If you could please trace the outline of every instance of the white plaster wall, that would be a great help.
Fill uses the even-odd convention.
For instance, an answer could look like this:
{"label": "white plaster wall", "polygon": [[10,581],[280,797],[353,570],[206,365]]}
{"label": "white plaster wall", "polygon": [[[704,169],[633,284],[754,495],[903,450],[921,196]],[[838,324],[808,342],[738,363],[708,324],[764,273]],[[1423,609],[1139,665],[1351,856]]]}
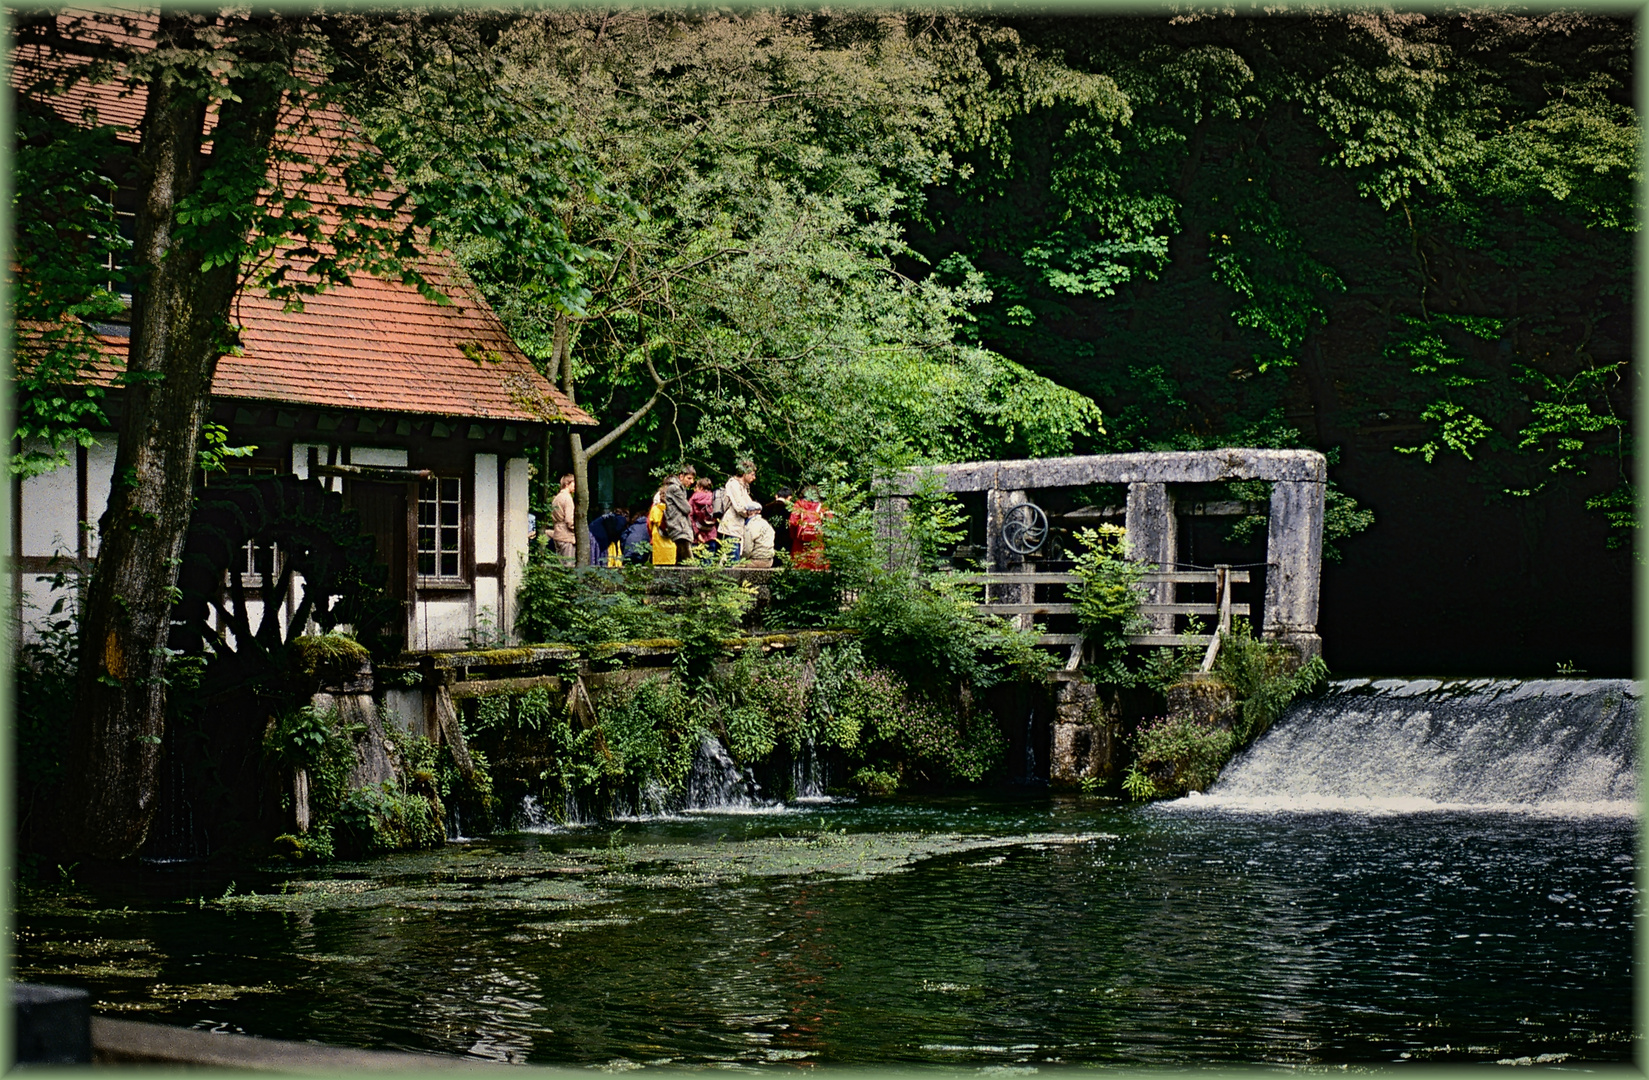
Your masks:
{"label": "white plaster wall", "polygon": [[492,634],[506,634],[507,629],[502,620],[503,613],[498,603],[499,597],[498,578],[477,576],[474,585],[474,605],[476,625],[479,630],[483,614],[490,616]]}
{"label": "white plaster wall", "polygon": [[[21,556],[49,556],[60,553],[73,556],[78,554],[78,502],[77,467],[71,454],[70,464],[41,475],[25,478],[21,484],[20,514],[21,536]],[[44,443],[31,442],[31,448],[48,449]]]}
{"label": "white plaster wall", "polygon": [[412,648],[417,650],[438,649],[455,649],[464,647],[464,638],[472,629],[472,605],[469,598],[458,600],[422,600],[416,606]]}
{"label": "white plaster wall", "polygon": [[473,488],[475,504],[474,517],[474,558],[477,563],[495,563],[498,559],[498,523],[499,503],[497,454],[479,454],[474,455],[474,475]]}
{"label": "white plaster wall", "polygon": [[356,465],[405,468],[408,464],[408,451],[403,448],[386,448],[353,446],[348,449],[349,463]]}
{"label": "white plaster wall", "polygon": [[[318,460],[322,463],[326,462],[331,448],[330,444],[313,444],[294,442],[292,448],[292,472],[301,479],[309,478],[308,465],[308,457],[311,446],[316,447]],[[338,491],[342,489],[342,481],[340,477],[321,478],[326,487],[330,490]]]}
{"label": "white plaster wall", "polygon": [[510,458],[505,465],[504,490],[502,494],[504,550],[501,554],[503,590],[501,599],[502,625],[508,629],[507,640],[515,641],[514,627],[517,593],[522,581],[528,543],[528,463],[525,457]]}
{"label": "white plaster wall", "polygon": [[[26,642],[39,641],[41,629],[68,616],[75,585],[72,576],[64,589],[52,590],[50,578],[32,574],[22,574],[21,578],[20,601],[21,639]],[[60,598],[64,599],[66,611],[54,616],[50,614],[52,606]]]}
{"label": "white plaster wall", "polygon": [[90,522],[94,527],[88,538],[90,555],[96,556],[99,538],[95,528],[106,510],[111,490],[116,450],[117,436],[113,433],[98,435],[99,442],[87,450],[87,511]]}

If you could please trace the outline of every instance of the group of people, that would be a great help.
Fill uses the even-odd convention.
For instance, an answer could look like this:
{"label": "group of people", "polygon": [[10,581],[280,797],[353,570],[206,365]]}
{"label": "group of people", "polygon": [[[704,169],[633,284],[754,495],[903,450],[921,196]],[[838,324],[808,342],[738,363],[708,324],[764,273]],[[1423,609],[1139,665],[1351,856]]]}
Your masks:
{"label": "group of people", "polygon": [[[757,568],[773,567],[777,552],[786,552],[793,568],[825,570],[823,523],[826,514],[815,488],[809,487],[798,495],[783,487],[765,504],[752,494],[757,470],[752,462],[742,460],[720,489],[686,463],[660,485],[649,507],[632,512],[618,505],[591,521],[588,528],[588,564],[612,566],[649,562],[655,565],[678,565],[700,558]],[[559,491],[552,502],[551,538],[562,558],[575,561],[574,510],[574,476],[562,476]]]}

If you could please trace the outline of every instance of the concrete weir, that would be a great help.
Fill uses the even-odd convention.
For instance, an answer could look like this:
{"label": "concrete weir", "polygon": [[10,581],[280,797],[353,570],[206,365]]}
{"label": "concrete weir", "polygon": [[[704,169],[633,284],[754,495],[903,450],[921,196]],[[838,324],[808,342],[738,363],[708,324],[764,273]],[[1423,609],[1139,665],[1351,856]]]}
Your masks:
{"label": "concrete weir", "polygon": [[[1027,460],[969,462],[912,469],[902,473],[881,504],[885,536],[900,537],[910,497],[934,482],[947,493],[982,492],[986,495],[986,564],[990,572],[1009,573],[1023,568],[1022,561],[1001,540],[1001,525],[1012,506],[1029,501],[1036,491],[1102,484],[1127,485],[1125,520],[1130,558],[1168,571],[1176,566],[1179,543],[1175,485],[1259,480],[1270,483],[1262,637],[1291,646],[1303,662],[1322,653],[1317,627],[1327,458],[1315,451],[1224,448],[1212,450],[1094,455]],[[1046,743],[1049,781],[1058,786],[1111,779],[1122,732],[1120,700],[1102,701],[1078,672],[1058,672],[1051,683]],[[1174,583],[1148,584],[1146,603],[1163,606],[1174,604]],[[1148,613],[1155,634],[1173,633],[1173,613]]]}
{"label": "concrete weir", "polygon": [[[1255,480],[1270,482],[1263,637],[1291,643],[1305,659],[1322,652],[1317,627],[1327,458],[1312,450],[1226,449],[1077,456],[1040,459],[957,463],[906,470],[882,506],[891,531],[896,529],[925,474],[950,493],[985,492],[992,527],[1014,505],[1027,501],[1033,491],[1101,484],[1127,484],[1126,523],[1131,559],[1166,566],[1175,563],[1178,533],[1173,485]],[[1009,570],[1012,556],[997,540],[998,528],[987,528],[989,560],[995,570]]]}

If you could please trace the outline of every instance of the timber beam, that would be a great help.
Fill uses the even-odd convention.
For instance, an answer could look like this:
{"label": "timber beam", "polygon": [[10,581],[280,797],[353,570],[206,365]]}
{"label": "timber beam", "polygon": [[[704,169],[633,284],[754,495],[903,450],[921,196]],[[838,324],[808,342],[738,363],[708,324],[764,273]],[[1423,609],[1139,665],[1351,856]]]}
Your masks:
{"label": "timber beam", "polygon": [[1255,480],[1323,483],[1326,479],[1326,458],[1316,451],[1225,448],[1205,451],[1150,452],[948,464],[909,469],[901,473],[892,494],[905,495],[915,494],[923,475],[933,476],[945,490],[953,493],[994,490],[1019,491],[1109,483],[1120,484],[1209,483],[1238,480]]}

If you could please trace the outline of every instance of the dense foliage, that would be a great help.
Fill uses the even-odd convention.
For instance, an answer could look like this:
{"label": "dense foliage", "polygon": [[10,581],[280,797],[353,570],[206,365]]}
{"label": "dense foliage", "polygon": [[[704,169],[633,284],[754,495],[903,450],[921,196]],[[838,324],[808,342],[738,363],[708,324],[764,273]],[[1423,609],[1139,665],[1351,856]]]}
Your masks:
{"label": "dense foliage", "polygon": [[1057,101],[1009,117],[959,148],[957,179],[932,191],[926,227],[911,242],[933,265],[979,271],[992,298],[974,310],[976,340],[1100,401],[1109,420],[1096,449],[1122,450],[1280,437],[1327,449],[1350,440],[1436,459],[1454,454],[1489,496],[1524,500],[1565,490],[1605,509],[1629,503],[1628,454],[1630,252],[1639,134],[1631,99],[1632,26],[1625,19],[1570,13],[1352,11],[1248,16],[1208,11],[1174,17],[1025,16],[994,20],[984,57],[993,92],[1013,93],[1024,52],[1056,57],[1072,71],[1111,80],[1119,104],[1109,118]]}
{"label": "dense foliage", "polygon": [[[1159,16],[1007,16],[961,13],[587,10],[540,13],[499,37],[488,92],[539,123],[536,133],[565,138],[600,179],[560,202],[560,220],[583,250],[580,303],[549,298],[530,263],[492,239],[463,245],[465,262],[521,339],[610,423],[649,410],[612,448],[629,460],[693,456],[720,466],[749,451],[776,481],[814,477],[833,461],[857,476],[903,461],[1231,444],[1340,446],[1352,440],[1433,460],[1454,455],[1489,496],[1519,501],[1566,492],[1628,525],[1627,314],[1637,130],[1629,93],[1630,25],[1616,18],[1575,14],[1351,13]],[[402,112],[476,94],[453,74],[409,87]],[[1339,490],[1330,495],[1330,540],[1368,528],[1369,514]]]}
{"label": "dense foliage", "polygon": [[691,772],[707,738],[720,741],[740,769],[757,770],[781,784],[774,794],[788,795],[792,766],[808,761],[829,763],[836,786],[867,794],[980,783],[1001,761],[1007,746],[991,712],[937,699],[917,690],[897,674],[868,660],[858,641],[828,645],[807,656],[746,651],[696,682],[680,673],[643,674],[595,694],[589,711],[573,705],[577,691],[502,692],[479,699],[464,722],[471,744],[490,749],[493,760],[509,764],[497,777],[505,805],[530,795],[555,815],[668,810],[683,805]]}
{"label": "dense foliage", "polygon": [[1192,709],[1176,710],[1141,724],[1130,740],[1135,757],[1123,779],[1124,790],[1135,799],[1165,798],[1208,789],[1233,754],[1264,734],[1292,701],[1319,688],[1328,672],[1320,656],[1301,663],[1293,649],[1256,639],[1247,620],[1237,619],[1231,633],[1223,636],[1208,687],[1228,692],[1231,703],[1220,717],[1199,715]]}

